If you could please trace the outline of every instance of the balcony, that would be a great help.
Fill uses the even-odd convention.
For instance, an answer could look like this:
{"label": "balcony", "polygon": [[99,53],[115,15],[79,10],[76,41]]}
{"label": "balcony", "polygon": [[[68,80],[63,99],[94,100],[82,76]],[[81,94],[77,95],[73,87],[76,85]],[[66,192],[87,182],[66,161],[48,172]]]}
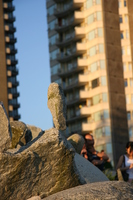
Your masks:
{"label": "balcony", "polygon": [[9,43],[13,43],[13,44],[17,42],[17,39],[15,38],[11,38],[7,36],[6,35],[5,40],[8,44]]}
{"label": "balcony", "polygon": [[12,70],[9,69],[7,72],[7,76],[17,76],[18,74],[18,69],[16,68]]}
{"label": "balcony", "polygon": [[58,72],[58,76],[63,77],[67,77],[71,75],[73,73],[80,71],[84,69],[84,66],[78,66],[75,62],[74,66],[73,64],[71,68],[66,67],[68,68],[63,69],[59,69]]}
{"label": "balcony", "polygon": [[14,120],[19,120],[21,117],[22,116],[18,114],[13,116]]}
{"label": "balcony", "polygon": [[72,43],[70,42],[76,41],[75,34],[76,33],[71,33],[73,34],[69,34],[71,35],[63,40],[61,40],[57,39],[56,42],[56,46],[60,47],[64,47],[70,44]]}
{"label": "balcony", "polygon": [[76,120],[83,119],[81,118],[86,118],[90,115],[86,114],[81,114],[81,110],[83,109],[80,109],[76,110],[74,114],[68,117],[66,121],[68,123],[70,123]]}
{"label": "balcony", "polygon": [[11,25],[12,26],[6,25],[5,26],[5,31],[14,33],[15,31],[16,33],[16,28],[15,28]]}
{"label": "balcony", "polygon": [[7,11],[12,12],[16,9],[15,8],[12,4],[8,3],[4,3],[3,6],[3,8]]}
{"label": "balcony", "polygon": [[7,65],[10,65],[8,66],[13,65],[14,65],[18,64],[18,60],[13,60],[7,59]]}
{"label": "balcony", "polygon": [[12,87],[16,87],[19,86],[19,82],[17,81],[13,82],[12,83]]}
{"label": "balcony", "polygon": [[9,54],[16,54],[17,53],[17,49],[13,48],[15,49],[6,48],[6,53]]}
{"label": "balcony", "polygon": [[16,98],[20,96],[20,93],[18,92],[16,92],[12,94],[14,99],[15,98]]}
{"label": "balcony", "polygon": [[4,14],[4,20],[8,21],[9,22],[13,22],[17,19],[15,17],[11,16],[7,15],[9,14]]}
{"label": "balcony", "polygon": [[85,27],[75,27],[75,38],[80,39],[85,38],[86,34],[86,30]]}

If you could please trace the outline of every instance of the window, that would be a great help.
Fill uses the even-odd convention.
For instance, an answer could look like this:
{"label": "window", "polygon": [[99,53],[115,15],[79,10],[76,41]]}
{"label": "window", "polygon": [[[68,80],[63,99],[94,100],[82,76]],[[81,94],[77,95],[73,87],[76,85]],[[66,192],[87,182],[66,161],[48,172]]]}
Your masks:
{"label": "window", "polygon": [[130,46],[128,46],[127,49],[127,55],[130,55]]}
{"label": "window", "polygon": [[98,87],[99,85],[99,79],[97,78],[98,79],[94,79],[92,82],[92,89]]}
{"label": "window", "polygon": [[87,19],[87,23],[89,24],[93,23],[94,19],[94,14],[90,14],[92,15],[89,15]]}
{"label": "window", "polygon": [[124,81],[124,86],[127,87],[128,86],[128,82],[126,78]]}
{"label": "window", "polygon": [[106,146],[106,150],[107,154],[111,154],[112,152],[112,147],[111,143],[107,143]]}
{"label": "window", "polygon": [[104,48],[103,44],[99,44],[99,53],[103,53],[104,52]]}
{"label": "window", "polygon": [[57,49],[51,52],[50,53],[50,59],[52,60],[56,59],[58,52],[59,54],[59,49]]}
{"label": "window", "polygon": [[58,34],[56,34],[52,36],[49,38],[49,43],[52,45],[54,45],[56,42],[58,38]]}
{"label": "window", "polygon": [[123,63],[123,71],[126,71],[126,63]]}
{"label": "window", "polygon": [[58,73],[60,68],[60,64],[58,64],[56,65],[51,67],[51,75],[54,75]]}
{"label": "window", "polygon": [[122,55],[125,55],[125,49],[126,48],[122,47]]}
{"label": "window", "polygon": [[119,18],[119,22],[122,23],[123,22],[122,15],[120,15]]}
{"label": "window", "polygon": [[107,77],[103,76],[101,78],[101,85],[104,86],[106,85],[106,78]]}
{"label": "window", "polygon": [[87,9],[93,6],[93,0],[87,0],[86,3],[86,7]]}
{"label": "window", "polygon": [[129,104],[129,95],[126,95],[126,104]]}
{"label": "window", "polygon": [[95,37],[95,30],[94,30],[90,32],[89,32],[88,36],[88,40],[93,40]]}
{"label": "window", "polygon": [[122,31],[120,35],[122,40],[124,37],[123,32]]}
{"label": "window", "polygon": [[110,136],[111,135],[111,131],[109,126],[105,127],[104,128],[105,136]]}
{"label": "window", "polygon": [[124,16],[125,22],[126,24],[128,21],[128,16],[126,15]]}
{"label": "window", "polygon": [[105,61],[104,60],[100,60],[100,67],[101,69],[105,69]]}
{"label": "window", "polygon": [[133,78],[130,78],[130,87],[133,87]]}
{"label": "window", "polygon": [[53,5],[47,9],[48,16],[49,15],[53,15],[54,13],[54,9],[56,8],[56,4]]}
{"label": "window", "polygon": [[119,0],[118,5],[119,8],[121,8],[122,4],[121,0]]}
{"label": "window", "polygon": [[133,103],[133,94],[131,94],[131,103]]}
{"label": "window", "polygon": [[98,128],[100,129],[96,129],[95,132],[95,136],[97,139],[103,137],[103,132],[102,128]]}
{"label": "window", "polygon": [[94,121],[98,121],[101,120],[101,112],[100,111],[95,113],[94,114]]}
{"label": "window", "polygon": [[101,20],[101,12],[96,12],[97,19],[98,21]]}
{"label": "window", "polygon": [[90,68],[91,72],[93,72],[97,70],[97,63],[96,62],[92,64],[91,63]]}
{"label": "window", "polygon": [[102,37],[103,35],[103,29],[102,28],[98,28],[97,30],[98,34],[98,37]]}
{"label": "window", "polygon": [[89,55],[90,57],[95,55],[96,53],[96,46],[92,47],[89,49]]}
{"label": "window", "polygon": [[127,119],[130,120],[131,120],[131,115],[130,111],[128,112],[127,113]]}
{"label": "window", "polygon": [[132,126],[129,130],[129,138],[133,137],[133,129]]}
{"label": "window", "polygon": [[96,0],[96,4],[101,4],[101,0]]}
{"label": "window", "polygon": [[55,28],[55,24],[57,23],[57,19],[55,19],[49,23],[48,26],[49,29],[52,30]]}
{"label": "window", "polygon": [[103,93],[102,96],[102,100],[103,102],[107,102],[108,100],[108,98],[107,93]]}
{"label": "window", "polygon": [[129,32],[130,31],[126,30],[126,39],[130,38],[129,37]]}
{"label": "window", "polygon": [[99,103],[100,101],[100,95],[97,95],[92,98],[93,100],[93,105],[95,105]]}
{"label": "window", "polygon": [[128,68],[130,72],[132,69],[132,64],[130,63],[128,63]]}
{"label": "window", "polygon": [[104,110],[103,113],[103,115],[104,119],[108,119],[109,117],[109,111],[108,110]]}
{"label": "window", "polygon": [[124,7],[128,6],[127,5],[127,4],[126,0],[124,0]]}

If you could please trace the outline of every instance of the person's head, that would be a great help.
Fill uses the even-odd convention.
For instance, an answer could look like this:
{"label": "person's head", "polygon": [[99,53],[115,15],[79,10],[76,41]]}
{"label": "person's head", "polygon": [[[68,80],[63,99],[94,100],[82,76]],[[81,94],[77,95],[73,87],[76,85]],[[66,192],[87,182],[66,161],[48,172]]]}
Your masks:
{"label": "person's head", "polygon": [[133,147],[133,142],[129,141],[130,142],[127,142],[126,146],[126,150],[127,154],[130,154],[130,149],[132,149]]}
{"label": "person's head", "polygon": [[92,135],[90,134],[86,134],[85,136],[85,140],[87,148],[92,148],[94,145],[94,140]]}

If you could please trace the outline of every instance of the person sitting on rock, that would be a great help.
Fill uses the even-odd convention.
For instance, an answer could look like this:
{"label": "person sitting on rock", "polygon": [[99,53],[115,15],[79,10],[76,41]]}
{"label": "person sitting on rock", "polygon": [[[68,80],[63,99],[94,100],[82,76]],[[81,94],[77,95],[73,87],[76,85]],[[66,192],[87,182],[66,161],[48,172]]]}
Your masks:
{"label": "person sitting on rock", "polygon": [[86,135],[85,136],[85,143],[81,151],[81,155],[88,160],[102,171],[104,170],[104,162],[108,160],[109,158],[105,153],[104,151],[100,152],[96,151],[94,147],[94,140],[92,135],[88,134]]}

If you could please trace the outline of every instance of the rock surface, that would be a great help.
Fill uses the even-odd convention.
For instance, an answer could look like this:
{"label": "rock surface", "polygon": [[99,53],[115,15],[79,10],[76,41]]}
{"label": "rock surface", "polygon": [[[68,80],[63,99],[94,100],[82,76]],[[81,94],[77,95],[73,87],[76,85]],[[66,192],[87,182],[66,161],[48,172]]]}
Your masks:
{"label": "rock surface", "polygon": [[126,182],[112,181],[108,181],[110,182],[100,182],[88,184],[82,185],[84,186],[79,186],[60,192],[57,193],[45,198],[42,199],[45,200],[84,200],[106,200],[104,199],[110,200],[114,199],[115,200],[129,200],[133,199],[133,189],[132,184],[130,184]]}
{"label": "rock surface", "polygon": [[76,152],[80,154],[82,149],[85,142],[84,138],[82,138],[84,137],[78,134],[74,134],[67,138],[67,139],[73,146],[75,148]]}
{"label": "rock surface", "polygon": [[46,197],[57,192],[73,187],[83,184],[88,183],[100,181],[108,181],[107,177],[97,168],[88,161],[78,154],[75,151],[71,144],[67,141],[63,135],[61,135],[57,129],[54,128],[47,131],[42,135],[38,136],[35,141],[35,139],[19,149],[11,149],[6,152],[0,154],[0,190],[0,194],[1,200],[9,200],[19,199],[24,200],[34,196]]}
{"label": "rock surface", "polygon": [[53,117],[53,121],[55,126],[58,130],[65,130],[66,128],[66,109],[65,98],[62,88],[56,83],[51,83],[48,89],[48,95],[47,93],[48,98],[48,102],[47,103],[48,107],[50,110]]}
{"label": "rock surface", "polygon": [[0,152],[2,152],[6,150],[10,147],[11,143],[11,140],[12,136],[9,122],[6,111],[2,102],[0,102]]}
{"label": "rock surface", "polygon": [[28,130],[29,128],[32,133],[32,141],[34,139],[41,134],[41,135],[46,131],[44,131],[40,128],[35,126],[26,124],[28,128]]}
{"label": "rock surface", "polygon": [[30,129],[28,129],[28,128],[25,123],[24,123],[20,121],[11,121],[10,123],[12,134],[12,148],[16,148],[18,144],[21,146],[22,146],[26,145],[30,140],[31,142],[32,136],[32,134]]}

